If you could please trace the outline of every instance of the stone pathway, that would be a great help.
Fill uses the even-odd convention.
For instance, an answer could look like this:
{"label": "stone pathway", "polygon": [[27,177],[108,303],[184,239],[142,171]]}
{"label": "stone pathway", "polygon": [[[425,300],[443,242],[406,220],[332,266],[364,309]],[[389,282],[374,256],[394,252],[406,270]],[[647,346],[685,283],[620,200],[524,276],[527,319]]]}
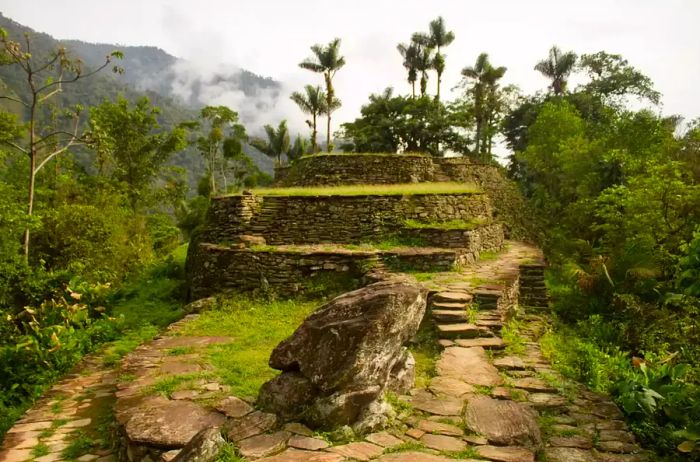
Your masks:
{"label": "stone pathway", "polygon": [[[107,439],[76,459],[82,461],[189,461],[196,434],[201,439],[209,427],[220,426],[225,437],[248,460],[263,462],[325,462],[348,461],[435,462],[487,460],[497,462],[639,462],[649,460],[623,422],[621,412],[608,397],[598,395],[557,375],[542,355],[537,339],[548,329],[546,311],[539,309],[515,310],[522,274],[526,274],[528,300],[542,305],[546,300],[542,287],[539,250],[521,243],[511,242],[499,256],[454,273],[439,275],[431,281],[430,311],[443,349],[435,366],[436,374],[425,389],[414,389],[410,395],[399,397],[405,404],[399,408],[395,427],[368,435],[363,440],[334,445],[299,423],[279,425],[276,416],[255,410],[250,397],[233,397],[228,389],[207,377],[209,367],[199,355],[208,345],[233,341],[226,337],[178,337],[178,330],[197,315],[191,315],[171,326],[163,336],[137,349],[124,360],[119,373],[102,367],[96,357],[88,360],[81,370],[61,381],[14,426],[4,441],[0,462],[69,460],[64,452],[82,430],[96,439],[107,428],[94,416],[105,415],[104,407],[113,407],[118,429],[117,449],[109,447]],[[507,343],[501,336],[503,327],[515,316],[522,327],[517,345]],[[170,377],[188,377],[184,386],[156,394],[153,390]]]}
{"label": "stone pathway", "polygon": [[79,446],[83,448],[77,460],[106,462],[115,461],[109,438],[105,438],[104,429],[109,433],[109,420],[105,421],[104,416],[109,416],[115,400],[115,372],[110,368],[104,367],[99,356],[89,356],[83,360],[78,368],[53,386],[7,433],[0,450],[0,462],[21,462],[25,461],[50,462],[66,460],[63,455],[69,455],[77,451]]}

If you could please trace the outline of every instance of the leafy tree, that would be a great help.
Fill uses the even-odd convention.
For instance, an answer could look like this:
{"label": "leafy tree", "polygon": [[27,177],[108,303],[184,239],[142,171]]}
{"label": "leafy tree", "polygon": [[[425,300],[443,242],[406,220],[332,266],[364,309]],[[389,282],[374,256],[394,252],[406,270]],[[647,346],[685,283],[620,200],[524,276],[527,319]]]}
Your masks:
{"label": "leafy tree", "polygon": [[294,142],[287,153],[288,159],[292,162],[297,160],[305,154],[309,152],[309,148],[307,140],[297,135],[295,138]]}
{"label": "leafy tree", "polygon": [[416,42],[411,42],[409,45],[402,43],[396,47],[403,58],[403,65],[406,69],[408,74],[407,81],[411,84],[412,92],[412,97],[416,97],[415,84],[417,80],[418,67],[419,65],[418,60],[420,51],[420,47]]}
{"label": "leafy tree", "polygon": [[565,93],[567,89],[567,80],[569,76],[574,69],[576,64],[577,56],[574,52],[562,52],[556,45],[550,49],[548,58],[537,63],[534,69],[538,71],[551,80],[550,88],[555,95],[561,95]]}
{"label": "leafy tree", "polygon": [[266,133],[267,139],[255,138],[250,142],[255,148],[272,158],[276,158],[277,165],[282,165],[282,155],[289,153],[290,143],[290,137],[286,120],[282,120],[279,124],[276,130],[272,125],[265,125],[264,129]]}
{"label": "leafy tree", "polygon": [[297,92],[292,93],[291,98],[299,107],[305,113],[311,115],[312,119],[305,122],[312,128],[311,142],[311,152],[317,152],[317,117],[327,112],[328,103],[325,92],[318,86],[305,85],[305,93]]}
{"label": "leafy tree", "polygon": [[177,127],[168,133],[158,132],[159,126],[156,118],[159,112],[158,108],[152,107],[148,98],[143,97],[132,108],[126,99],[120,98],[114,103],[106,101],[90,110],[89,144],[97,153],[100,170],[116,181],[125,185],[131,208],[135,213],[145,201],[148,192],[161,168],[173,153],[187,147],[185,126]]}
{"label": "leafy tree", "polygon": [[464,67],[462,74],[467,82],[473,82],[467,92],[473,103],[475,126],[475,152],[479,154],[486,153],[490,154],[496,115],[499,109],[499,91],[498,82],[504,75],[508,68],[502,67],[494,67],[489,61],[487,53],[481,53],[473,66]]}
{"label": "leafy tree", "polygon": [[425,34],[419,33],[414,35],[414,41],[419,43],[427,47],[435,50],[432,66],[435,70],[437,75],[437,86],[436,99],[440,101],[440,96],[441,78],[445,68],[445,57],[441,52],[441,48],[448,46],[454,41],[456,35],[451,31],[447,31],[442,17],[439,17],[429,23],[429,33]]}
{"label": "leafy tree", "polygon": [[651,79],[632,67],[621,55],[608,53],[601,51],[594,54],[585,54],[580,57],[578,67],[586,73],[591,80],[582,87],[583,91],[605,98],[610,103],[614,98],[620,99],[630,95],[649,100],[653,103],[658,104],[660,97],[660,93],[654,89]]}
{"label": "leafy tree", "polygon": [[361,112],[362,116],[353,122],[343,124],[343,137],[351,142],[344,148],[358,152],[422,152],[440,156],[445,148],[461,149],[465,142],[455,129],[454,114],[440,102],[430,97],[415,98],[398,96],[394,98],[392,90],[388,88],[383,94],[370,96],[370,102],[362,107]]}
{"label": "leafy tree", "polygon": [[[216,176],[222,179],[224,192],[228,189],[226,173],[231,162],[244,163],[247,157],[243,151],[243,143],[248,140],[244,126],[238,123],[238,113],[224,106],[207,106],[201,110],[200,116],[210,128],[205,136],[198,137],[197,142],[198,149],[205,159],[206,165],[206,175],[210,183],[209,193],[213,195],[217,194]],[[234,173],[234,179],[238,178],[243,172]]]}
{"label": "leafy tree", "polygon": [[[27,117],[27,138],[21,142],[5,139],[5,143],[26,155],[29,161],[27,199],[27,216],[32,217],[34,206],[36,176],[47,163],[73,146],[82,142],[78,132],[82,108],[78,106],[66,111],[64,115],[70,120],[70,127],[66,129],[40,121],[40,110],[54,96],[60,93],[65,85],[74,83],[91,76],[108,67],[113,58],[122,58],[122,53],[115,51],[106,56],[103,64],[93,70],[84,72],[81,61],[70,56],[62,46],[52,50],[46,57],[33,53],[31,36],[25,33],[24,44],[11,40],[4,29],[0,29],[0,64],[17,66],[24,75],[26,86],[21,94],[0,95],[0,99],[6,99],[18,104],[25,110]],[[29,259],[30,231],[28,227],[24,232],[23,249],[25,260]],[[123,72],[118,66],[113,67],[114,72]]]}
{"label": "leafy tree", "polygon": [[322,73],[324,77],[326,88],[327,140],[327,151],[331,152],[333,147],[331,141],[331,115],[333,111],[339,107],[340,103],[335,96],[335,91],[332,80],[338,70],[344,66],[346,62],[343,56],[340,56],[340,39],[336,38],[325,46],[318,44],[313,45],[311,49],[314,55],[314,58],[306,60],[299,64],[300,67],[317,73]]}

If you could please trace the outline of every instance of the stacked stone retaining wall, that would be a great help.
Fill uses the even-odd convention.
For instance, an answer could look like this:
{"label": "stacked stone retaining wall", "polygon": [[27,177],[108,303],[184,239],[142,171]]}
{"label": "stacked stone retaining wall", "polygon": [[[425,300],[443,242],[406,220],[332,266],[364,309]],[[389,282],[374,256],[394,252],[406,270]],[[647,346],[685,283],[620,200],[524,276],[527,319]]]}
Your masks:
{"label": "stacked stone retaining wall", "polygon": [[348,196],[259,196],[247,195],[214,198],[212,202],[206,226],[198,242],[223,243],[235,241],[242,233],[263,237],[270,245],[332,243],[357,243],[380,239],[401,229],[405,221],[411,219],[423,222],[459,220],[491,219],[492,207],[487,196],[480,193],[464,194],[376,195]]}

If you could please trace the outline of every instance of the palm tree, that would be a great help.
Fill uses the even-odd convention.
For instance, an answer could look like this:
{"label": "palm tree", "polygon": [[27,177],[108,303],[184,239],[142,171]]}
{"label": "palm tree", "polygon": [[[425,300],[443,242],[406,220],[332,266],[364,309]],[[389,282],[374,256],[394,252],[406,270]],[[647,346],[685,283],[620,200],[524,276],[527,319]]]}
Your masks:
{"label": "palm tree", "polygon": [[294,142],[289,149],[287,153],[287,156],[290,162],[295,161],[300,158],[305,154],[309,152],[308,141],[304,138],[298,135],[297,135]]}
{"label": "palm tree", "polygon": [[311,141],[311,149],[313,153],[317,152],[317,117],[326,113],[326,108],[327,104],[325,92],[318,86],[305,85],[305,93],[297,92],[292,93],[291,100],[295,102],[304,113],[311,115],[311,120],[306,122],[312,130]]}
{"label": "palm tree", "polygon": [[425,96],[427,91],[428,73],[429,70],[433,69],[434,62],[433,49],[426,45],[419,43],[421,42],[413,41],[417,48],[416,63],[416,70],[420,72],[421,74],[420,84],[421,96]]}
{"label": "palm tree", "polygon": [[488,103],[495,98],[495,94],[497,90],[497,82],[505,73],[508,68],[502,67],[494,68],[490,62],[487,53],[481,53],[473,66],[469,66],[464,68],[461,73],[465,78],[475,80],[472,88],[474,100],[474,108],[476,124],[476,141],[475,152],[478,154],[486,151],[486,138],[490,138],[490,135],[484,130],[489,124],[492,117],[493,105]]}
{"label": "palm tree", "polygon": [[429,34],[424,34],[418,33],[414,35],[414,40],[430,48],[434,48],[436,51],[433,62],[433,66],[437,75],[437,88],[436,99],[440,100],[441,77],[445,68],[445,57],[441,52],[441,48],[449,45],[454,41],[455,37],[454,32],[446,30],[443,17],[439,17],[429,23]]}
{"label": "palm tree", "polygon": [[403,66],[408,70],[408,76],[407,81],[412,85],[412,97],[415,98],[415,84],[417,80],[417,63],[420,47],[414,41],[409,45],[402,43],[397,46],[397,49],[404,59]]}
{"label": "palm tree", "polygon": [[267,140],[259,138],[254,139],[251,141],[251,145],[268,156],[277,159],[277,166],[282,164],[281,156],[289,152],[290,142],[290,136],[287,128],[287,124],[286,120],[282,120],[277,129],[269,125],[265,125],[264,128],[267,136]]}
{"label": "palm tree", "polygon": [[567,79],[573,70],[577,60],[577,55],[573,52],[562,52],[557,46],[553,46],[549,51],[549,55],[547,59],[541,61],[533,68],[552,80],[550,87],[555,95],[560,95],[566,92]]}
{"label": "palm tree", "polygon": [[311,47],[315,59],[308,59],[299,64],[301,68],[323,74],[326,86],[327,117],[327,149],[330,153],[332,149],[331,136],[331,113],[334,111],[333,106],[336,101],[335,96],[335,92],[332,84],[332,80],[336,72],[345,65],[345,59],[339,53],[340,39],[336,38],[324,47],[323,45],[316,44]]}

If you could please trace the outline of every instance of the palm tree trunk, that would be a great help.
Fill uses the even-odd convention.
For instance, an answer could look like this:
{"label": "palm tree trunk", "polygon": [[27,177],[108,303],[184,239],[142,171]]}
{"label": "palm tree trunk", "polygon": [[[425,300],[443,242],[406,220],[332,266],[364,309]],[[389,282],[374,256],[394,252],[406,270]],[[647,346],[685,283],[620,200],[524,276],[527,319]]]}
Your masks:
{"label": "palm tree trunk", "polygon": [[421,96],[425,96],[426,95],[427,85],[427,79],[425,73],[426,72],[423,72],[421,77],[420,86],[421,92]]}
{"label": "palm tree trunk", "polygon": [[415,98],[416,94],[415,84],[415,80],[414,80],[411,82],[412,86],[412,98],[416,99]]}
{"label": "palm tree trunk", "polygon": [[327,152],[330,153],[332,148],[331,147],[331,111],[334,95],[334,90],[333,88],[330,74],[328,72],[324,75],[327,89],[326,95],[327,101],[327,139]]}
{"label": "palm tree trunk", "polygon": [[441,73],[437,73],[437,85],[436,100],[439,101],[440,101],[440,96],[441,78]]}
{"label": "palm tree trunk", "polygon": [[311,139],[312,145],[312,153],[316,154],[317,138],[317,114],[314,112],[312,115],[312,135]]}
{"label": "palm tree trunk", "polygon": [[332,149],[331,142],[331,115],[329,111],[327,119],[327,152],[330,153]]}

